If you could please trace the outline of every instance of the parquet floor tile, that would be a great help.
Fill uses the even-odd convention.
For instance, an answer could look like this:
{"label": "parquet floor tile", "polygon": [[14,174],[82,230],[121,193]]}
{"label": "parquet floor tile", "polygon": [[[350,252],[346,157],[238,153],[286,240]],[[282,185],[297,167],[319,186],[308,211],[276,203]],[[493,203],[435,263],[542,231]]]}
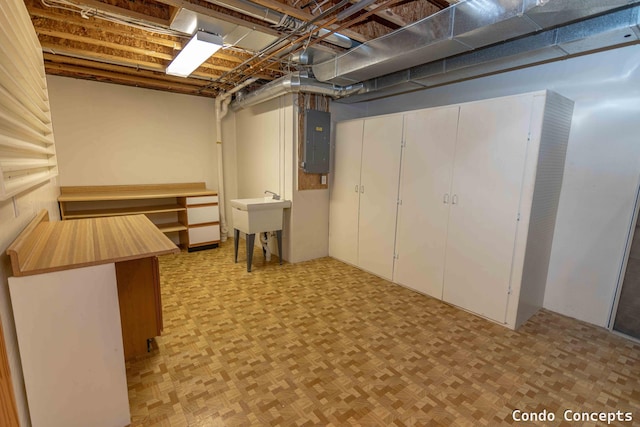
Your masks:
{"label": "parquet floor tile", "polygon": [[[609,425],[640,425],[640,346],[599,328],[543,310],[515,332],[329,258],[279,266],[276,258],[266,264],[259,249],[255,250],[253,271],[247,274],[242,249],[237,264],[232,262],[233,241],[228,241],[218,249],[161,257],[160,262],[165,331],[149,354],[126,363],[133,426],[485,426],[514,425],[593,426],[607,423],[563,421],[563,412],[631,412],[632,422],[614,422]],[[512,412],[517,409],[526,412],[546,411],[555,415],[554,422],[514,422]]]}

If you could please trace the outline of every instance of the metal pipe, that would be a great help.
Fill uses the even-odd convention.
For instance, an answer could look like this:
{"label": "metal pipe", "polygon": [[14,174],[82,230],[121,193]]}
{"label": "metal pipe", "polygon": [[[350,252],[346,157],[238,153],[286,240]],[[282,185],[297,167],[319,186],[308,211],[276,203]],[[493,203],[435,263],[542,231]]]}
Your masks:
{"label": "metal pipe", "polygon": [[[221,6],[270,23],[276,26],[281,24],[284,20],[286,15],[262,6],[260,6],[245,0],[206,0],[207,2]],[[360,44],[359,42],[353,40],[348,37],[337,33],[335,33],[326,37],[326,41],[337,46],[349,49]],[[303,21],[290,17],[292,24],[291,29],[297,29],[301,27],[305,24]],[[321,36],[330,32],[329,30],[321,28],[317,31]],[[316,31],[316,27],[311,26],[310,32]]]}
{"label": "metal pipe", "polygon": [[224,175],[223,158],[222,127],[222,120],[226,115],[228,111],[228,106],[231,100],[231,95],[257,80],[256,77],[248,80],[228,91],[216,97],[215,102],[216,126],[217,162],[218,168],[218,201],[220,221],[220,238],[221,242],[226,242],[228,234],[228,228],[226,218],[225,205]]}

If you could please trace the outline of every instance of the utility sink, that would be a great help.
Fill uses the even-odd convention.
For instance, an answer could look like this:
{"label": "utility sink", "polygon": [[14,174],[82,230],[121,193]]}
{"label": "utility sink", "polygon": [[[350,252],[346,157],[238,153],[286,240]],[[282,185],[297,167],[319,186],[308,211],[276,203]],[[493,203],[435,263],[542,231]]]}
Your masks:
{"label": "utility sink", "polygon": [[270,197],[263,197],[259,198],[237,199],[230,200],[232,208],[236,208],[241,210],[250,211],[256,210],[275,209],[280,209],[289,208],[291,205],[291,201],[285,200],[277,200]]}
{"label": "utility sink", "polygon": [[243,231],[246,235],[247,259],[247,272],[251,272],[252,257],[256,233],[276,231],[276,233],[280,263],[282,265],[282,243],[283,209],[291,207],[291,201],[274,199],[270,197],[265,197],[261,198],[239,199],[230,200],[232,211],[232,215],[234,230],[234,260],[237,264],[238,258],[238,249],[239,233]]}
{"label": "utility sink", "polygon": [[291,201],[285,200],[276,200],[269,197],[261,198],[237,199],[230,200],[234,227],[245,233],[250,234],[272,231],[281,230],[283,225],[283,209],[291,207]]}

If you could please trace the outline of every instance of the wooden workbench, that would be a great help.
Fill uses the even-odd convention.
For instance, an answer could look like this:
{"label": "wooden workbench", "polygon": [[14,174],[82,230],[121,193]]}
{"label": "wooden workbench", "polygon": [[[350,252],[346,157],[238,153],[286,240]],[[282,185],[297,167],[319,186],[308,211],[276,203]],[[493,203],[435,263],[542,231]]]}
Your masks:
{"label": "wooden workbench", "polygon": [[148,340],[160,335],[162,328],[162,309],[157,255],[175,253],[180,251],[145,215],[137,215],[49,222],[47,211],[41,211],[7,250],[15,277],[8,278],[28,401],[33,424],[52,426],[126,425],[130,422],[124,360],[146,353]]}
{"label": "wooden workbench", "polygon": [[37,216],[8,248],[7,253],[10,257],[14,276],[31,275],[108,263],[113,263],[179,252],[175,244],[159,231],[151,221],[143,215],[136,215],[53,222],[48,222],[48,212],[44,209]]}

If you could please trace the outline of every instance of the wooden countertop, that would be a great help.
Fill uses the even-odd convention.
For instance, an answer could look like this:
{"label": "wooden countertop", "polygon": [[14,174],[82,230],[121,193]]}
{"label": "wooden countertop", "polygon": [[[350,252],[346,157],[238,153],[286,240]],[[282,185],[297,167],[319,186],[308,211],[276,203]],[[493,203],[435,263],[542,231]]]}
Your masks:
{"label": "wooden countertop", "polygon": [[7,249],[7,253],[11,259],[14,276],[23,276],[116,262],[178,252],[178,247],[169,239],[144,215],[134,215],[49,222],[47,211],[43,209]]}

